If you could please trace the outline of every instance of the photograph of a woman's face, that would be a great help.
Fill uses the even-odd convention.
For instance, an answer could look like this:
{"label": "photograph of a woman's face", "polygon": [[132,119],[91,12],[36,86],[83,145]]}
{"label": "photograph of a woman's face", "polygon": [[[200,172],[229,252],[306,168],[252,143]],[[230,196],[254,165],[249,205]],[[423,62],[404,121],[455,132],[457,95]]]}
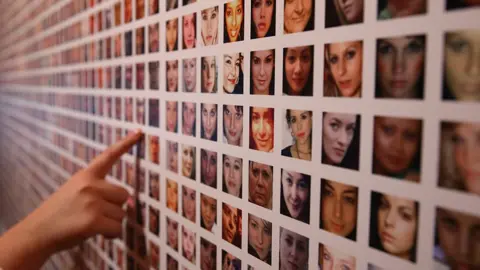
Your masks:
{"label": "photograph of a woman's face", "polygon": [[421,164],[422,134],[422,121],[417,119],[379,116],[375,116],[374,121],[373,158],[372,173],[399,179],[416,182],[420,182]]}
{"label": "photograph of a woman's face", "polygon": [[178,6],[178,0],[167,0],[165,1],[166,3],[166,11],[169,11],[177,8]]}
{"label": "photograph of a woman's face", "polygon": [[183,73],[182,71],[183,79],[183,92],[191,93],[196,92],[197,72],[197,59],[195,58],[190,58],[188,59],[183,59]]}
{"label": "photograph of a woman's face", "polygon": [[294,171],[282,169],[281,182],[280,207],[280,212],[284,215],[308,224],[310,220],[310,198],[311,176]]}
{"label": "photograph of a woman's face", "polygon": [[276,18],[276,1],[272,0],[252,0],[251,7],[251,35],[252,39],[267,37],[275,36]]}
{"label": "photograph of a woman's face", "polygon": [[174,19],[167,20],[166,23],[166,52],[175,51],[178,49],[178,18],[172,18]]}
{"label": "photograph of a woman's face", "polygon": [[159,136],[149,135],[149,154],[150,152],[149,159],[150,161],[156,164],[159,164],[160,159],[159,155],[160,151],[159,146]]}
{"label": "photograph of a woman's face", "polygon": [[178,261],[173,257],[169,254],[167,254],[166,261],[167,259],[166,265],[167,263],[167,270],[178,270]]}
{"label": "photograph of a woman's face", "polygon": [[149,82],[150,90],[159,90],[159,62],[157,61],[153,62],[149,62],[149,66],[148,64],[149,70]]}
{"label": "photograph of a woman's face", "polygon": [[166,227],[167,235],[167,245],[171,247],[172,249],[177,250],[178,250],[178,222],[174,220],[169,217],[166,218],[167,228]]}
{"label": "photograph of a woman's face", "polygon": [[224,250],[222,250],[222,270],[241,270],[242,268],[241,260],[238,258],[229,253]]}
{"label": "photograph of a woman's face", "polygon": [[196,150],[194,146],[186,145],[182,144],[182,175],[193,180],[195,180],[196,175],[195,170],[196,172]]}
{"label": "photograph of a woman's face", "polygon": [[283,148],[281,152],[282,156],[290,157],[298,159],[310,161],[312,157],[312,140],[313,134],[312,130],[313,118],[313,111],[287,109],[285,115],[284,133],[283,144],[287,143],[287,146]]}
{"label": "photograph of a woman's face", "polygon": [[160,216],[159,210],[154,208],[151,205],[149,208],[149,231],[154,234],[158,236],[159,234],[159,225],[160,227],[159,220],[159,214]]}
{"label": "photograph of a woman's face", "polygon": [[[251,52],[251,68],[250,91],[250,95],[274,95],[275,79],[275,52],[274,48],[269,50],[255,51]],[[270,1],[272,0],[265,0]]]}
{"label": "photograph of a woman's face", "polygon": [[200,38],[201,45],[206,46],[214,45],[218,44],[219,15],[219,6],[208,8],[201,11],[201,40]]}
{"label": "photograph of a woman's face", "polygon": [[273,179],[273,166],[268,165],[253,161],[250,161],[249,164],[249,195],[248,193],[249,202],[253,203],[257,205],[268,209],[272,209]]}
{"label": "photograph of a woman's face", "polygon": [[185,218],[194,223],[195,223],[196,219],[196,193],[195,189],[187,187],[188,186],[183,186],[182,189],[182,214]]}
{"label": "photograph of a woman's face", "polygon": [[468,8],[474,8],[480,6],[480,1],[478,0],[446,0],[446,9],[450,11],[450,10],[454,10]]}
{"label": "photograph of a woman's face", "polygon": [[223,87],[224,93],[231,94],[243,94],[244,89],[244,85],[243,64],[244,59],[243,53],[232,53],[223,55]]}
{"label": "photograph of a woman's face", "polygon": [[244,0],[234,0],[224,4],[224,43],[228,43],[232,42],[243,41],[244,37]]}
{"label": "photograph of a woman's face", "polygon": [[178,212],[178,183],[173,180],[167,178],[166,185],[166,196],[167,200],[166,204],[168,208],[175,212]]}
{"label": "photograph of a woman's face", "polygon": [[363,52],[363,41],[346,41],[348,42],[343,42],[328,44],[325,45],[325,62],[324,77],[326,78],[324,81],[324,96],[337,97],[356,97],[358,98],[362,96]]}
{"label": "photograph of a woman's face", "polygon": [[192,102],[182,102],[182,134],[184,135],[196,137],[196,103]]}
{"label": "photograph of a woman's face", "polygon": [[358,202],[358,189],[357,187],[326,179],[322,179],[321,186],[320,217],[320,228],[332,233],[346,238],[351,240],[356,241],[357,220]]}
{"label": "photograph of a woman's face", "polygon": [[217,268],[217,249],[216,245],[209,241],[201,237],[200,242],[200,270],[216,270]]}
{"label": "photograph of a woman's face", "polygon": [[424,87],[426,44],[426,39],[425,35],[418,35],[416,36],[407,36],[382,38],[377,40],[376,57],[376,82],[375,97],[380,98],[411,99],[423,99],[424,93]]}
{"label": "photograph of a woman's face", "polygon": [[176,101],[166,101],[166,129],[168,132],[172,132],[176,133],[178,129],[178,102]]}
{"label": "photograph of a woman's face", "polygon": [[215,188],[217,187],[217,152],[203,149],[201,149],[201,183],[202,183],[208,186]]}
{"label": "photograph of a woman's face", "polygon": [[222,173],[222,191],[237,197],[242,198],[242,185],[243,159],[239,158],[229,155],[223,154]]}
{"label": "photograph of a woman's face", "polygon": [[201,57],[201,89],[202,93],[216,93],[217,91],[217,81],[218,75],[217,70],[216,57],[214,56],[209,56],[205,57]]}
{"label": "photograph of a woman's face", "polygon": [[469,29],[450,32],[445,34],[444,56],[444,67],[443,100],[452,100],[464,102],[480,102],[480,78],[477,73],[480,68],[480,61],[478,61],[478,56],[476,52],[480,49],[480,30],[474,29]]}
{"label": "photograph of a woman's face", "polygon": [[249,138],[250,149],[266,152],[273,152],[274,146],[274,108],[250,107],[250,124],[249,122],[250,130],[250,140]]}
{"label": "photograph of a woman's face", "polygon": [[318,263],[319,269],[332,270],[336,269],[349,270],[356,270],[356,258],[353,256],[347,254],[338,249],[320,243],[319,246]]}
{"label": "photograph of a woman's face", "polygon": [[231,105],[223,105],[223,141],[231,145],[240,146],[244,145],[243,144],[243,106]]}
{"label": "photograph of a woman's face", "polygon": [[166,63],[166,88],[167,92],[178,92],[178,82],[179,78],[178,69],[178,60],[167,60]]}
{"label": "photograph of a woman's face", "polygon": [[309,239],[306,237],[297,233],[284,228],[280,227],[279,255],[279,270],[290,270],[294,269],[299,270],[308,270],[309,245]]}
{"label": "photograph of a woman's face", "polygon": [[229,205],[223,202],[222,207],[222,239],[229,243],[241,248],[242,244],[242,233],[241,235],[242,229],[241,230],[242,223],[242,210]]}
{"label": "photograph of a woman's face", "polygon": [[262,261],[270,265],[271,265],[272,241],[272,223],[266,220],[250,214],[248,216],[248,253]]}
{"label": "photograph of a woman's face", "polygon": [[216,104],[202,103],[201,106],[201,138],[213,141],[217,141],[217,129],[218,109],[217,111],[218,105]]}
{"label": "photograph of a woman's face", "polygon": [[385,20],[399,18],[403,18],[411,16],[416,15],[426,14],[427,10],[427,5],[426,0],[412,0],[408,1],[400,0],[378,0],[378,20]]}
{"label": "photograph of a woman's face", "polygon": [[217,226],[216,222],[217,212],[217,200],[214,198],[204,194],[201,194],[200,204],[201,222],[201,227],[207,230],[207,231],[214,232],[214,230]]}
{"label": "photograph of a woman's face", "polygon": [[297,47],[283,48],[283,95],[302,96],[313,96],[313,82],[314,60],[314,46],[301,46]]}
{"label": "photograph of a woman's face", "polygon": [[363,23],[364,19],[364,0],[352,0],[348,1],[340,0],[327,0],[326,5],[325,12],[326,10],[325,19],[325,24],[326,28]]}
{"label": "photograph of a woman's face", "polygon": [[478,139],[480,135],[480,123],[476,122],[441,122],[439,174],[438,185],[441,187],[474,194],[480,196],[480,174],[477,169],[480,165],[480,142]]}
{"label": "photograph of a woman's face", "polygon": [[167,169],[172,172],[177,173],[178,173],[178,143],[173,141],[167,141]]}
{"label": "photograph of a woman's face", "polygon": [[370,247],[383,251],[389,254],[412,262],[416,262],[417,252],[417,234],[420,214],[419,213],[419,205],[416,201],[392,195],[376,192],[372,192],[371,199],[370,235],[369,242]]}
{"label": "photograph of a woman's face", "polygon": [[434,255],[436,269],[465,269],[467,270],[480,269],[480,256],[478,256],[480,252],[479,239],[480,217],[466,212],[457,211],[452,209],[438,207],[436,210],[436,218],[435,239],[433,257]]}
{"label": "photograph of a woman's face", "polygon": [[192,263],[195,264],[196,258],[196,233],[192,230],[190,230],[182,226],[182,254],[184,258],[185,258]]}
{"label": "photograph of a woman's face", "polygon": [[158,201],[160,200],[160,190],[159,175],[157,172],[149,171],[149,196],[154,199]]}
{"label": "photograph of a woman's face", "polygon": [[359,166],[360,133],[360,115],[332,112],[323,112],[322,131],[322,163],[324,164],[341,167],[349,169],[358,170]]}
{"label": "photograph of a woman's face", "polygon": [[191,49],[196,47],[196,13],[192,13],[190,14],[184,15],[182,18],[182,22],[183,29],[182,27],[183,35],[183,49]]}
{"label": "photograph of a woman's face", "polygon": [[284,34],[298,33],[306,31],[314,30],[315,18],[315,0],[284,0]]}
{"label": "photograph of a woman's face", "polygon": [[148,26],[149,36],[149,51],[150,53],[159,51],[159,24],[157,23]]}

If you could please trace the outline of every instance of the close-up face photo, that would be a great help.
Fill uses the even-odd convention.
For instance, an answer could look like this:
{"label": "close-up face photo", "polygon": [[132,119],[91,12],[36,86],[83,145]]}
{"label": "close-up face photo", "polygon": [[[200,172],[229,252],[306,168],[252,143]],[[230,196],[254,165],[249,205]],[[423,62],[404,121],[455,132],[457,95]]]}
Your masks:
{"label": "close-up face photo", "polygon": [[315,0],[284,0],[284,34],[297,33],[307,31],[314,30],[315,18],[314,20],[315,10]]}
{"label": "close-up face photo", "polygon": [[149,15],[153,15],[158,13],[159,11],[159,0],[148,0],[149,4],[148,9]]}
{"label": "close-up face photo", "polygon": [[203,149],[201,149],[201,182],[206,185],[215,188],[217,187],[217,152],[212,151]]}
{"label": "close-up face photo", "polygon": [[377,116],[374,119],[373,159],[372,172],[375,174],[416,182],[420,182],[422,138],[422,121],[418,119]]}
{"label": "close-up face photo", "polygon": [[168,132],[172,132],[176,133],[178,130],[178,102],[176,101],[166,101],[166,129]]}
{"label": "close-up face photo", "polygon": [[325,8],[326,12],[325,17],[325,24],[326,28],[333,27],[363,23],[364,19],[364,0],[351,0],[347,1],[341,0],[327,0]]}
{"label": "close-up face photo", "polygon": [[313,96],[313,81],[314,59],[314,46],[301,46],[297,47],[283,48],[283,95],[300,96]]}
{"label": "close-up face photo", "polygon": [[418,15],[422,15],[427,13],[427,0],[413,0],[409,1],[399,0],[378,0],[378,20],[386,20],[399,18],[403,18]]}
{"label": "close-up face photo", "polygon": [[272,0],[252,0],[251,7],[251,33],[252,39],[268,37],[275,36],[276,1]]}
{"label": "close-up face photo", "polygon": [[171,61],[166,61],[166,88],[167,92],[178,92],[178,83],[179,77],[178,64],[178,60],[169,60]]}
{"label": "close-up face photo", "polygon": [[196,103],[192,102],[182,102],[182,133],[183,135],[192,136],[196,137]]}
{"label": "close-up face photo", "polygon": [[320,224],[320,228],[332,233],[346,238],[351,240],[356,241],[357,216],[358,206],[358,189],[357,187],[330,180],[322,179],[321,187]]}
{"label": "close-up face photo", "polygon": [[266,152],[273,152],[274,144],[274,108],[250,107],[250,145],[250,149]]}
{"label": "close-up face photo", "polygon": [[337,166],[345,168],[358,170],[359,159],[360,123],[360,116],[353,114],[330,112],[323,112],[322,135],[322,164]]}
{"label": "close-up face photo", "polygon": [[167,208],[171,209],[172,211],[177,212],[178,210],[178,183],[173,180],[167,178],[166,185],[166,193],[167,203],[166,201]]}
{"label": "close-up face photo", "polygon": [[319,252],[318,256],[319,260],[319,265],[318,265],[320,269],[333,270],[339,269],[346,270],[356,270],[356,260],[354,256],[349,255],[338,249],[327,245],[319,244]]}
{"label": "close-up face photo", "polygon": [[201,58],[201,92],[204,93],[216,93],[217,91],[217,82],[218,74],[217,67],[216,56],[206,56]]}
{"label": "close-up face photo", "polygon": [[243,94],[243,84],[244,86],[243,79],[244,79],[243,72],[243,53],[231,53],[223,55],[223,87],[224,93],[231,94]]}
{"label": "close-up face photo", "polygon": [[196,164],[196,154],[195,147],[193,146],[182,144],[181,160],[182,162],[182,175],[193,180],[195,180],[196,174],[195,176]]}
{"label": "close-up face photo", "polygon": [[266,220],[251,214],[248,214],[248,252],[255,257],[268,264],[271,265],[272,247],[272,223]]}
{"label": "close-up face photo", "polygon": [[183,16],[182,19],[183,25],[182,23],[183,39],[183,49],[191,49],[196,47],[196,13],[192,13]]}
{"label": "close-up face photo", "polygon": [[195,223],[196,219],[196,193],[195,189],[187,187],[188,186],[183,186],[182,189],[182,213],[185,218],[194,223]]}
{"label": "close-up face photo", "polygon": [[204,46],[216,45],[218,42],[218,34],[220,14],[219,13],[219,6],[208,8],[201,11],[201,44]]}
{"label": "close-up face photo", "polygon": [[308,175],[294,171],[282,169],[281,182],[280,210],[281,214],[306,223],[309,223],[310,219],[310,197],[311,177]]}
{"label": "close-up face photo", "polygon": [[218,105],[214,104],[202,103],[201,106],[201,138],[213,141],[217,141],[217,128],[218,110],[217,112]]}
{"label": "close-up face photo", "polygon": [[[275,77],[275,49],[268,50],[256,51],[251,52],[251,71],[250,90],[250,94],[255,95],[274,95]],[[265,0],[268,1],[273,1],[271,0]]]}
{"label": "close-up face photo", "polygon": [[167,139],[167,169],[172,172],[177,173],[178,173],[178,143],[173,141],[168,141]]}
{"label": "close-up face photo", "polygon": [[177,250],[178,250],[178,222],[168,217],[166,219],[166,223],[167,229],[166,227],[167,235],[167,245],[171,247],[172,249]]}
{"label": "close-up face photo", "polygon": [[175,51],[178,49],[178,18],[172,18],[174,19],[167,20],[166,23],[166,52]]}
{"label": "close-up face photo", "polygon": [[196,92],[197,78],[197,59],[195,58],[190,58],[188,59],[184,59],[182,60],[183,70],[182,75],[183,73],[183,92],[187,92],[189,93]]}
{"label": "close-up face photo", "polygon": [[202,237],[200,240],[200,270],[216,270],[217,268],[217,248],[215,244],[207,240]]}
{"label": "close-up face photo", "polygon": [[480,77],[477,75],[480,68],[480,61],[478,61],[478,50],[480,50],[480,30],[474,29],[469,29],[445,33],[444,56],[444,66],[443,97],[444,100],[453,100],[461,102],[480,102]]}
{"label": "close-up face photo", "polygon": [[148,26],[149,36],[149,51],[150,53],[159,51],[159,24],[157,23],[158,24],[153,24]]}
{"label": "close-up face photo", "polygon": [[324,69],[326,79],[324,83],[324,96],[343,97],[361,97],[362,95],[363,46],[363,41],[349,41],[347,42],[343,42],[328,44],[325,45],[325,60],[326,64]]}
{"label": "close-up face photo", "polygon": [[380,98],[409,99],[422,99],[424,95],[424,83],[426,47],[426,39],[425,35],[419,35],[417,36],[409,36],[382,38],[377,40],[376,57],[376,82],[375,97]]}
{"label": "close-up face photo", "polygon": [[159,147],[159,140],[158,136],[150,135],[149,136],[149,154],[150,152],[149,159],[150,161],[156,164],[159,164],[160,157],[159,156],[160,151]]}
{"label": "close-up face photo", "polygon": [[196,233],[192,230],[190,230],[182,226],[182,253],[183,257],[192,263],[195,263],[196,255]]}
{"label": "close-up face photo", "polygon": [[242,210],[229,205],[223,202],[222,207],[222,239],[226,241],[231,244],[235,245],[236,247],[241,248],[242,238],[242,233],[241,235],[242,229],[241,230],[242,222]]}
{"label": "close-up face photo", "polygon": [[206,229],[208,231],[213,232],[215,231],[213,230],[217,228],[216,216],[217,218],[217,200],[214,198],[204,194],[201,194],[200,202],[201,224],[202,228]]}
{"label": "close-up face photo", "polygon": [[223,154],[222,175],[222,181],[223,191],[236,197],[242,198],[242,181],[243,163],[242,159],[232,156]]}
{"label": "close-up face photo", "polygon": [[224,43],[228,43],[232,42],[243,41],[244,37],[244,0],[234,0],[224,4]]}
{"label": "close-up face photo", "polygon": [[223,141],[231,145],[240,146],[244,145],[243,144],[243,106],[231,105],[223,105],[223,137],[224,137]]}
{"label": "close-up face photo", "polygon": [[222,250],[222,270],[241,270],[242,268],[241,260],[238,258],[229,253],[224,250]]}
{"label": "close-up face photo", "polygon": [[249,163],[249,202],[253,203],[260,206],[268,209],[272,209],[273,178],[273,166],[268,165],[257,162],[251,161]]}
{"label": "close-up face photo", "polygon": [[143,27],[136,29],[135,46],[136,54],[139,55],[144,54],[145,50],[145,28]]}
{"label": "close-up face photo", "polygon": [[279,269],[282,270],[308,270],[309,245],[309,239],[306,237],[297,233],[284,228],[280,226],[279,255]]}
{"label": "close-up face photo", "polygon": [[150,62],[148,66],[149,68],[149,76],[150,84],[149,82],[150,90],[159,90],[159,62],[157,61],[155,62]]}
{"label": "close-up face photo", "polygon": [[310,161],[312,157],[312,140],[313,134],[312,130],[313,120],[313,111],[299,110],[287,109],[285,115],[285,125],[283,143],[284,145],[288,145],[282,149],[281,155],[298,159]]}
{"label": "close-up face photo", "polygon": [[149,189],[149,196],[154,199],[158,201],[160,200],[160,185],[159,174],[155,172],[151,171],[149,173],[149,184],[150,182]]}

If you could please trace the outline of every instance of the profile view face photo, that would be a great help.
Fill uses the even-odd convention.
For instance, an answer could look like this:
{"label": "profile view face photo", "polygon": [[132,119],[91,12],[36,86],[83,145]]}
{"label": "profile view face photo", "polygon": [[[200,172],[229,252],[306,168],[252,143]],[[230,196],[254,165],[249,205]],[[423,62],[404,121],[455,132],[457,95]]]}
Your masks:
{"label": "profile view face photo", "polygon": [[244,89],[244,78],[243,71],[244,53],[227,53],[229,54],[224,54],[223,59],[223,87],[224,93],[231,94],[243,94]]}
{"label": "profile view face photo", "polygon": [[283,94],[293,96],[313,96],[313,87],[314,55],[314,47],[310,45],[311,46],[302,46],[286,48],[283,49]]}
{"label": "profile view face photo", "polygon": [[250,130],[249,137],[249,141],[250,149],[266,152],[273,152],[274,148],[274,108],[250,107],[250,117],[249,126]]}
{"label": "profile view face photo", "polygon": [[252,0],[251,7],[251,35],[252,39],[268,37],[275,36],[276,16],[276,1],[272,0]]}
{"label": "profile view face photo", "polygon": [[201,57],[201,92],[204,93],[217,93],[218,85],[217,86],[218,74],[218,70],[216,56],[204,56],[206,57]]}
{"label": "profile view face photo", "polygon": [[196,58],[191,58],[187,59],[183,59],[182,62],[183,67],[182,71],[183,79],[183,92],[191,93],[196,92],[197,80],[197,62]]}
{"label": "profile view face photo", "polygon": [[231,244],[239,248],[243,247],[242,246],[242,210],[225,203],[222,203],[222,239]]}
{"label": "profile view face photo", "polygon": [[223,154],[222,175],[222,190],[227,193],[236,197],[242,198],[242,183],[243,163],[243,159],[229,155]]}
{"label": "profile view face photo", "polygon": [[282,150],[281,152],[282,156],[310,161],[312,157],[312,141],[313,133],[312,129],[313,121],[313,111],[303,110],[288,109],[285,112],[282,146]]}
{"label": "profile view face photo", "polygon": [[295,171],[282,169],[281,181],[280,208],[281,214],[294,219],[308,224],[310,220],[310,203],[311,183],[311,179],[310,175],[303,174]]}
{"label": "profile view face photo", "polygon": [[333,27],[363,23],[364,19],[364,0],[353,0],[349,1],[337,0],[326,0],[326,4],[325,9],[326,12],[325,17],[325,24],[326,28]]}
{"label": "profile view face photo", "polygon": [[232,42],[243,41],[244,39],[244,12],[245,14],[244,5],[244,0],[233,0],[224,4],[224,43],[228,43]]}
{"label": "profile view face photo", "polygon": [[218,41],[218,33],[220,18],[219,9],[218,5],[214,7],[208,8],[201,11],[201,33],[200,41],[203,46],[217,45]]}
{"label": "profile view face photo", "polygon": [[253,161],[249,161],[249,202],[253,203],[257,205],[268,209],[272,209],[273,179],[273,166],[268,165]]}
{"label": "profile view face photo", "polygon": [[243,106],[235,105],[223,105],[223,141],[230,145],[239,146],[243,146],[243,121],[244,115]]}
{"label": "profile view face photo", "polygon": [[306,31],[314,30],[315,22],[315,0],[284,0],[284,34],[298,33]]}
{"label": "profile view face photo", "polygon": [[274,48],[269,50],[255,51],[251,52],[251,65],[250,94],[253,95],[274,95],[275,85],[275,52]]}
{"label": "profile view face photo", "polygon": [[201,138],[213,141],[217,141],[217,130],[218,122],[217,124],[218,116],[218,105],[214,104],[202,103],[201,106]]}
{"label": "profile view face photo", "polygon": [[253,256],[262,261],[270,265],[271,265],[272,255],[272,223],[266,220],[256,216],[252,214],[248,214],[248,253]]}
{"label": "profile view face photo", "polygon": [[201,183],[202,183],[208,186],[215,188],[217,187],[217,152],[212,151],[204,149],[201,149],[200,160],[201,158]]}

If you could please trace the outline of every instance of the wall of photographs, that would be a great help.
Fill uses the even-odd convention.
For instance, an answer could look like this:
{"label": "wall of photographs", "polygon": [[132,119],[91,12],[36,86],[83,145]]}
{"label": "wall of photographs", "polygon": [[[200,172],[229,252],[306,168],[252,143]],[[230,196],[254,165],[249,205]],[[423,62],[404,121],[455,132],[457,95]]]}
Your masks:
{"label": "wall of photographs", "polygon": [[[3,11],[0,50],[2,144],[8,156],[6,168],[22,168],[22,174],[9,174],[13,180],[3,184],[12,189],[20,182],[41,201],[105,147],[139,126],[146,134],[143,142],[119,160],[106,179],[137,193],[135,218],[126,222],[123,239],[92,238],[81,247],[82,256],[89,269],[475,269],[480,269],[480,8],[480,1],[474,0],[227,0],[67,0],[1,1],[10,7]],[[58,263],[72,263],[68,256]]]}

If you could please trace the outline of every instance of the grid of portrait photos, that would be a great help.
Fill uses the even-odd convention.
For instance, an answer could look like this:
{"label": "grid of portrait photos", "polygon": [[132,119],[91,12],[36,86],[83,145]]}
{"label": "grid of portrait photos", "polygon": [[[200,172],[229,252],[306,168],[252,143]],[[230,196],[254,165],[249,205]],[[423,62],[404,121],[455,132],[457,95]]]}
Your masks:
{"label": "grid of portrait photos", "polygon": [[153,269],[182,270],[345,269],[480,269],[480,20],[480,0],[116,0],[43,0],[30,8],[24,20],[4,21],[2,47],[0,114],[12,145],[26,148],[16,154],[30,156],[33,179],[50,179],[44,191],[50,193],[109,145],[140,127],[145,133],[145,137],[113,166],[106,179],[131,191],[136,201],[126,209],[131,215],[125,223],[122,239],[93,238],[82,245],[82,256],[89,269]]}

